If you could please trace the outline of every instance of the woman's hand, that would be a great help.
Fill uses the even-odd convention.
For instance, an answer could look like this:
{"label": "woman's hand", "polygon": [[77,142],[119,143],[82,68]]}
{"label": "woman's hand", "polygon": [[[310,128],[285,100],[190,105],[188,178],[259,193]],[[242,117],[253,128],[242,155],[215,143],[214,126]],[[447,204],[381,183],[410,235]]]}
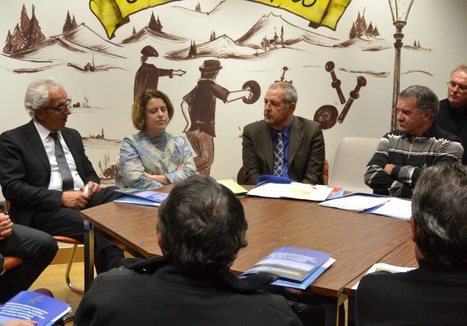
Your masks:
{"label": "woman's hand", "polygon": [[145,177],[146,177],[151,180],[158,182],[164,185],[167,185],[171,183],[169,179],[164,175],[152,175],[145,172],[144,173]]}

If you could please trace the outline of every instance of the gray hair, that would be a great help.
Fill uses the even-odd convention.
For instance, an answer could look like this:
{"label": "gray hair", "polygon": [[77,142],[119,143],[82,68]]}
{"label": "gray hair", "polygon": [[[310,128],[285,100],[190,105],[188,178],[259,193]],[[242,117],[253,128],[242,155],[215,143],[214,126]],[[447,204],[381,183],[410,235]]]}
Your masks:
{"label": "gray hair", "polygon": [[61,84],[52,78],[42,78],[34,81],[29,85],[25,95],[24,104],[26,109],[31,117],[34,118],[36,109],[43,108],[47,107],[50,103],[49,88],[53,87],[58,88],[64,88]]}
{"label": "gray hair", "polygon": [[282,88],[283,90],[283,94],[284,102],[286,103],[297,102],[298,98],[297,92],[295,88],[292,84],[285,82],[276,82],[269,86],[269,89],[273,89]]}
{"label": "gray hair", "polygon": [[452,74],[458,71],[463,71],[461,72],[467,73],[467,65],[462,64],[460,65],[454,69],[451,73],[451,77],[452,75]]}
{"label": "gray hair", "polygon": [[417,106],[419,110],[427,111],[428,109],[432,109],[433,113],[433,118],[438,114],[439,108],[439,101],[437,96],[432,90],[427,87],[418,85],[413,85],[408,87],[400,93],[399,98],[406,100],[410,98],[416,98],[417,102]]}
{"label": "gray hair", "polygon": [[446,263],[465,261],[467,256],[467,167],[456,161],[443,162],[425,169],[416,185],[412,199],[412,216],[419,229],[416,244],[426,259]]}

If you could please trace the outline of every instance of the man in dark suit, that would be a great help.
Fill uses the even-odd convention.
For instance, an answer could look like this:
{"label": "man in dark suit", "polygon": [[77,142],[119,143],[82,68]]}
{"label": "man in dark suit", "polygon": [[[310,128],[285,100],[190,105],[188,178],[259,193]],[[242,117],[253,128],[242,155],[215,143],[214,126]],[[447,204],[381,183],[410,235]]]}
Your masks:
{"label": "man in dark suit", "polygon": [[415,254],[419,263],[419,268],[405,273],[376,273],[365,276],[359,284],[356,300],[357,312],[357,325],[465,325],[467,320],[467,259],[467,167],[458,162],[443,162],[425,169],[416,185],[412,200],[412,217],[410,221],[412,238],[416,245]]}
{"label": "man in dark suit", "polygon": [[[112,200],[118,196],[111,188],[101,188],[98,177],[86,155],[80,134],[76,130],[64,127],[70,113],[70,100],[64,87],[52,79],[48,78],[35,81],[29,85],[25,98],[25,106],[33,120],[26,124],[0,134],[0,182],[5,198],[12,202],[11,216],[15,223],[27,225],[53,235],[59,235],[71,237],[83,241],[84,226],[80,214],[81,209],[98,205]],[[96,268],[98,273],[119,265],[123,256],[122,251],[98,235],[96,239]],[[63,169],[69,169],[65,175]]]}
{"label": "man in dark suit", "polygon": [[146,325],[150,324],[167,325],[219,325],[228,326],[232,325],[283,326],[301,325],[300,321],[290,308],[283,297],[266,293],[259,289],[261,285],[272,281],[271,274],[264,276],[255,276],[256,282],[252,282],[251,278],[240,279],[229,270],[239,250],[247,245],[246,237],[247,223],[241,202],[231,191],[207,176],[197,175],[189,178],[175,186],[159,209],[159,216],[157,224],[157,240],[164,256],[127,264],[127,268],[114,269],[98,276],[82,300],[75,316],[74,323],[79,326],[90,325]]}
{"label": "man in dark suit", "polygon": [[[27,290],[53,259],[58,249],[56,241],[49,235],[44,232],[21,225],[15,225],[6,214],[0,212],[0,304],[4,303],[22,290]],[[4,256],[15,256],[23,259],[23,263],[16,267],[3,272]]]}
{"label": "man in dark suit", "polygon": [[[303,183],[322,184],[323,167],[325,156],[325,149],[323,133],[318,123],[298,116],[294,116],[297,100],[297,91],[289,82],[276,82],[270,86],[264,99],[264,120],[252,123],[246,126],[243,131],[242,156],[246,177],[245,184],[257,184],[260,175],[275,175],[288,178]],[[275,149],[278,142],[277,137],[281,138],[283,153],[278,160],[274,158]],[[277,168],[278,163],[280,165],[279,173]]]}
{"label": "man in dark suit", "polygon": [[447,82],[448,90],[447,98],[440,101],[440,106],[439,111],[435,118],[440,127],[456,135],[462,142],[464,149],[462,161],[464,165],[467,165],[467,65],[460,65],[451,72],[450,80]]}

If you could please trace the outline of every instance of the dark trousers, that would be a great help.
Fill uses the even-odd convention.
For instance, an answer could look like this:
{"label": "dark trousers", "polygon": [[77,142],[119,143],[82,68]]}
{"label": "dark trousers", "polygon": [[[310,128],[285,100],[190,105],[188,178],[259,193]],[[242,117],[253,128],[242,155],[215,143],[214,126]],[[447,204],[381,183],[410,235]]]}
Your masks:
{"label": "dark trousers", "polygon": [[53,259],[58,249],[56,241],[47,233],[21,225],[15,224],[13,227],[13,233],[8,237],[0,241],[0,253],[4,256],[16,256],[23,259],[23,263],[17,267],[4,272],[0,277],[0,303],[4,303],[19,292],[23,290],[27,290]]}
{"label": "dark trousers", "polygon": [[[58,235],[70,237],[78,240],[84,242],[84,225],[79,210],[64,207],[60,207],[57,211],[39,211],[34,215],[32,227],[43,231],[53,235]],[[97,273],[102,273],[112,268],[120,266],[123,258],[123,251],[105,238],[97,230],[95,240],[95,265]],[[86,208],[92,207],[112,201],[122,194],[113,191],[117,187],[106,187],[94,194],[91,198]]]}

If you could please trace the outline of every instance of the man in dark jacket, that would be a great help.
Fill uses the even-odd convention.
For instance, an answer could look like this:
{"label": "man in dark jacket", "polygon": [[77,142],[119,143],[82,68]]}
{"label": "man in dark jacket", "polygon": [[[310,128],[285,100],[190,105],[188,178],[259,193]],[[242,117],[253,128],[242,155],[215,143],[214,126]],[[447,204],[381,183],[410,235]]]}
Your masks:
{"label": "man in dark jacket", "polygon": [[[202,325],[301,325],[300,321],[282,297],[263,292],[255,285],[247,279],[240,279],[230,272],[230,268],[239,250],[247,245],[245,237],[247,225],[242,205],[232,192],[209,177],[196,175],[175,186],[168,198],[160,207],[157,225],[157,238],[164,256],[130,265],[129,269],[122,267],[100,275],[94,281],[90,289],[83,298],[75,316],[75,325],[144,325],[148,324],[201,326]],[[271,281],[267,274],[265,282]]]}
{"label": "man in dark jacket", "polygon": [[[71,113],[71,101],[65,88],[51,77],[33,81],[27,89],[25,97],[25,107],[33,119],[26,124],[0,134],[0,182],[4,197],[13,204],[9,214],[15,223],[25,225],[45,232],[53,236],[57,235],[70,237],[83,242],[84,226],[79,210],[111,201],[119,195],[113,191],[114,187],[100,187],[100,180],[86,154],[81,136],[77,130],[65,127],[67,120]],[[96,240],[96,269],[98,273],[120,265],[123,255],[123,251],[98,234]]]}
{"label": "man in dark jacket", "polygon": [[452,71],[450,79],[447,83],[448,89],[447,99],[440,101],[440,109],[438,114],[435,119],[440,127],[456,135],[460,139],[463,144],[464,148],[464,152],[462,161],[464,165],[467,165],[467,152],[465,149],[467,146],[467,65],[461,65]]}
{"label": "man in dark jacket", "polygon": [[420,268],[404,273],[376,273],[365,276],[361,281],[358,287],[356,300],[357,312],[357,325],[465,325],[467,320],[467,259],[467,167],[458,162],[444,162],[425,169],[416,186],[412,200],[412,217],[410,221],[412,240],[416,243],[415,254],[419,263]]}

